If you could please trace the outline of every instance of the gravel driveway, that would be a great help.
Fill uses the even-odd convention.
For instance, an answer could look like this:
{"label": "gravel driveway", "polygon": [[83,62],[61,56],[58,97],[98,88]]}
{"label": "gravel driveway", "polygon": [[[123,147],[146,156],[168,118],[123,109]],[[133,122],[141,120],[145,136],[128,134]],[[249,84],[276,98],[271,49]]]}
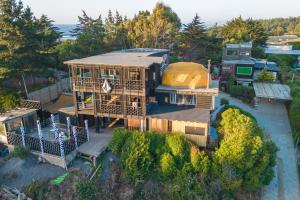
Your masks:
{"label": "gravel driveway", "polygon": [[25,186],[30,183],[34,180],[46,180],[50,178],[55,178],[63,174],[66,171],[62,168],[46,163],[38,163],[37,157],[31,155],[24,159],[16,158],[12,158],[5,162],[0,168],[0,185],[4,184],[10,187],[16,187],[17,189],[21,189]]}
{"label": "gravel driveway", "polygon": [[263,200],[300,200],[300,194],[298,174],[296,162],[296,157],[290,125],[287,112],[285,107],[283,103],[274,102],[270,103],[265,101],[260,102],[257,108],[255,109],[243,103],[239,100],[232,98],[228,95],[221,92],[216,101],[216,105],[219,105],[219,100],[223,97],[227,98],[230,102],[230,104],[238,106],[243,109],[249,112],[254,116],[255,116],[260,126],[266,130],[270,134],[271,138],[279,148],[277,155],[277,164],[275,170],[275,176],[270,185],[266,186],[263,191]]}

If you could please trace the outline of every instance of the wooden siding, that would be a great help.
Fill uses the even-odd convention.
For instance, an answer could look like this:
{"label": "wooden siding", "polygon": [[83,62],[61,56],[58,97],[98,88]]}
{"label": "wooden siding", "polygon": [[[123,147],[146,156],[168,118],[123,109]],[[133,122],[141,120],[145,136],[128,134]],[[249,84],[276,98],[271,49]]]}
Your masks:
{"label": "wooden siding", "polygon": [[[149,130],[151,131],[155,131],[163,133],[172,132],[181,134],[196,144],[203,147],[206,147],[207,143],[208,133],[208,123],[195,122],[181,121],[174,120],[170,121],[165,119],[155,118],[149,118]],[[200,128],[201,132],[202,133],[196,134],[185,134],[186,126],[191,127]],[[203,129],[204,131],[204,136],[203,133]]]}
{"label": "wooden siding", "polygon": [[212,98],[214,97],[210,96],[207,96],[197,95],[197,102],[196,107],[199,108],[208,109],[212,109]]}
{"label": "wooden siding", "polygon": [[[71,65],[70,68],[72,79],[74,95],[75,111],[76,115],[81,114],[85,114],[97,116],[111,116],[125,118],[129,115],[129,117],[140,118],[145,117],[146,113],[145,109],[146,101],[146,69],[141,67],[109,66],[99,65],[95,66],[89,65]],[[87,104],[75,96],[78,91],[84,96],[85,93],[91,93],[93,98],[91,102]],[[106,79],[112,89],[109,93],[105,93],[102,88],[103,84]],[[133,97],[139,100],[138,108],[134,108],[130,100]],[[111,97],[112,101],[103,102],[103,97],[107,97]],[[114,97],[118,97],[115,100]]]}

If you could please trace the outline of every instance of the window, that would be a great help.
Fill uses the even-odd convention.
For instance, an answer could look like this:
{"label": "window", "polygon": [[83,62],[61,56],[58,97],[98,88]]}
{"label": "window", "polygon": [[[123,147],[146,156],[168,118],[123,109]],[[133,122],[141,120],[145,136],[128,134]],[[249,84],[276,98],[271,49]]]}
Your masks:
{"label": "window", "polygon": [[156,80],[156,74],[157,73],[153,72],[153,80]]}
{"label": "window", "polygon": [[83,76],[86,77],[92,77],[92,74],[91,69],[87,68],[84,68],[83,71]]}
{"label": "window", "polygon": [[76,69],[76,75],[77,77],[81,77],[81,69],[82,68],[78,67]]}
{"label": "window", "polygon": [[141,99],[137,97],[129,97],[127,104],[129,106],[131,106],[135,108],[141,107]]}
{"label": "window", "polygon": [[176,93],[170,93],[170,103],[172,104],[176,104]]}
{"label": "window", "polygon": [[198,135],[206,136],[205,135],[205,128],[199,127],[197,127],[185,126],[185,134]]}
{"label": "window", "polygon": [[168,103],[168,97],[165,97],[165,103]]}
{"label": "window", "polygon": [[140,75],[139,71],[131,71],[130,70],[129,75],[130,80],[140,80]]}
{"label": "window", "polygon": [[238,55],[238,54],[237,50],[229,49],[228,49],[226,53],[227,53],[227,56],[233,56]]}
{"label": "window", "polygon": [[242,56],[249,56],[250,54],[250,53],[245,51],[241,51],[240,54]]}

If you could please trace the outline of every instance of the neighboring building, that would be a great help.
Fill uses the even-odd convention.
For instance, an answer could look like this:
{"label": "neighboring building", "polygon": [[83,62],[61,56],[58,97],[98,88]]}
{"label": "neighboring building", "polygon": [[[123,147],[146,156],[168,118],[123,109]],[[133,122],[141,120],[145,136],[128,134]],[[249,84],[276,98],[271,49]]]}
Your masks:
{"label": "neighboring building", "polygon": [[36,127],[37,115],[37,109],[19,108],[20,109],[11,110],[4,113],[0,114],[0,142],[3,143],[7,143],[7,133],[10,132],[15,133],[19,133],[20,131],[20,127],[23,126],[26,132],[29,133]]}
{"label": "neighboring building", "polygon": [[117,121],[124,121],[124,126],[132,130],[136,129],[145,130],[153,130],[165,132],[176,132],[184,134],[195,142],[201,146],[206,146],[209,131],[210,117],[210,110],[214,108],[214,98],[218,93],[218,86],[213,84],[210,80],[209,74],[206,68],[199,64],[191,63],[181,63],[171,64],[166,68],[168,60],[168,51],[163,49],[129,49],[131,50],[118,51],[86,58],[73,60],[65,62],[70,68],[74,96],[75,108],[69,108],[61,109],[60,112],[69,115],[75,116],[78,120],[79,124],[83,124],[83,119],[94,118],[96,129],[99,130],[99,126],[104,126],[105,122],[109,122],[109,127],[113,126]]}
{"label": "neighboring building", "polygon": [[229,76],[235,76],[237,80],[238,83],[248,84],[252,82],[254,73],[255,61],[251,58],[252,43],[243,43],[239,44],[227,44],[225,48],[223,48],[222,65],[221,79],[222,81],[226,81]]}
{"label": "neighboring building", "polygon": [[248,85],[253,82],[263,69],[273,73],[275,81],[280,71],[280,69],[275,62],[267,62],[266,60],[262,60],[256,59],[251,57],[252,43],[242,43],[240,44],[227,44],[225,48],[223,48],[222,66],[221,73],[221,81],[226,83],[228,77],[232,76],[236,77],[237,83],[240,84]]}

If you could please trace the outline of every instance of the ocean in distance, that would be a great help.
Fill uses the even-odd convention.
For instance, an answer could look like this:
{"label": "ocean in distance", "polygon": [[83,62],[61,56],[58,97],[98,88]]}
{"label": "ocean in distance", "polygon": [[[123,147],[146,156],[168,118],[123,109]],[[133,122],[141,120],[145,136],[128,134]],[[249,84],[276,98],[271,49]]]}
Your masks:
{"label": "ocean in distance", "polygon": [[71,31],[77,26],[74,24],[54,24],[54,26],[58,28],[61,33],[62,31],[62,40],[66,40],[70,39],[73,40],[75,39],[74,35],[73,37]]}

